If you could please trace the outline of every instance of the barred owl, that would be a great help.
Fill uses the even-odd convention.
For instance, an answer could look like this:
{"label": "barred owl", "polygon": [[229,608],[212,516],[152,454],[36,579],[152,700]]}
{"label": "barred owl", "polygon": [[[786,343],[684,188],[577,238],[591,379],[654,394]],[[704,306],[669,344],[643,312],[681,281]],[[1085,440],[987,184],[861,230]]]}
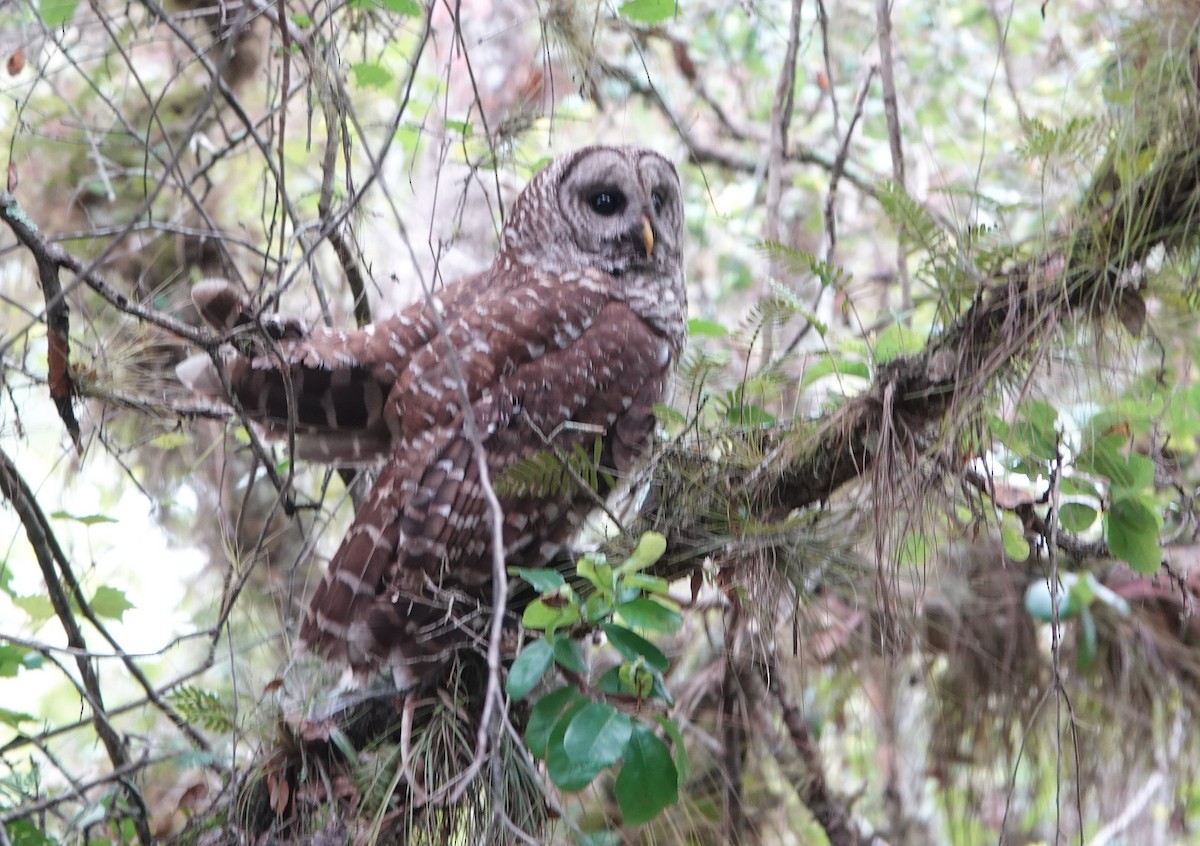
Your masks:
{"label": "barred owl", "polygon": [[[589,147],[557,159],[535,176],[513,205],[496,256],[488,267],[389,318],[353,331],[307,330],[299,321],[257,320],[242,296],[226,283],[198,283],[193,295],[203,316],[220,329],[259,326],[275,339],[268,344],[243,343],[224,357],[231,388],[248,415],[276,436],[295,431],[298,454],[332,463],[387,457],[314,595],[299,633],[302,645],[365,676],[390,667],[401,689],[429,679],[451,650],[462,644],[491,599],[492,526],[468,429],[469,402],[493,478],[516,461],[557,449],[599,449],[600,465],[616,478],[633,469],[653,433],[653,405],[661,400],[686,334],[686,291],[681,257],[682,197],[675,167],[655,152],[634,147]],[[546,496],[537,492],[501,498],[503,551],[507,566],[541,567],[553,560],[595,504],[584,490]],[[219,395],[223,389],[210,359],[198,355],[180,365],[180,378],[200,392]]]}

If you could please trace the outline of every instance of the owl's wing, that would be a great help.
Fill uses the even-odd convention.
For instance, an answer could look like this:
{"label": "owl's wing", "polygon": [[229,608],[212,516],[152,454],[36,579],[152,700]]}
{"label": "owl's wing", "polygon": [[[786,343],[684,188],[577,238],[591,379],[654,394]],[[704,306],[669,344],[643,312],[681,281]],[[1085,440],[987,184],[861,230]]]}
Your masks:
{"label": "owl's wing", "polygon": [[[492,525],[461,408],[453,406],[465,387],[481,431],[492,478],[515,461],[547,451],[549,441],[568,452],[577,444],[589,452],[599,439],[602,465],[612,472],[625,471],[645,446],[653,427],[652,406],[663,394],[671,357],[669,344],[620,301],[560,281],[537,296],[536,306],[517,301],[489,316],[488,327],[498,327],[486,345],[467,346],[457,365],[466,386],[451,378],[449,363],[428,358],[418,377],[398,384],[394,394],[404,386],[406,430],[416,431],[390,461],[355,518],[314,597],[300,633],[301,641],[332,660],[347,662],[357,670],[390,665],[402,687],[422,678],[421,662],[438,662],[444,651],[464,641],[457,619],[476,603],[490,600]],[[545,566],[572,535],[594,503],[583,491],[503,498],[503,542],[508,566]],[[420,418],[424,428],[408,422]]]}
{"label": "owl's wing", "polygon": [[[300,320],[267,316],[256,318],[243,294],[225,280],[206,280],[193,287],[193,298],[203,318],[222,332],[235,331],[235,347],[224,354],[224,365],[232,392],[251,419],[261,423],[269,436],[285,437],[291,424],[298,436],[297,451],[302,457],[331,462],[360,461],[389,452],[398,424],[385,416],[385,400],[415,350],[421,350],[438,331],[427,303],[419,302],[391,318],[347,332],[320,328],[309,331]],[[202,353],[186,359],[175,368],[181,381],[200,394],[224,400],[225,392],[213,361]],[[468,277],[435,297],[439,309],[454,310],[472,293],[474,280]]]}

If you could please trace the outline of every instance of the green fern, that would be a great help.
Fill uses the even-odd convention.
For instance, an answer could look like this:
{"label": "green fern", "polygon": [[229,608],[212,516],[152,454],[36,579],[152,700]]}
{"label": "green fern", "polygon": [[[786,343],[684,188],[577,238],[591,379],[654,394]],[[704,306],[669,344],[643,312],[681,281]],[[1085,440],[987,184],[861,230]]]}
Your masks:
{"label": "green fern", "polygon": [[936,218],[923,205],[913,198],[900,186],[890,180],[884,180],[878,193],[878,200],[884,212],[892,223],[902,231],[904,239],[921,247],[933,257],[944,257],[947,251],[948,239],[945,230]]}
{"label": "green fern", "polygon": [[1095,120],[1087,117],[1073,117],[1063,127],[1053,129],[1037,118],[1028,118],[1021,123],[1026,137],[1017,149],[1018,155],[1027,162],[1055,158],[1076,158],[1095,144]]}
{"label": "green fern", "polygon": [[494,486],[498,495],[506,497],[561,497],[576,492],[581,483],[593,491],[600,492],[612,487],[614,483],[613,476],[601,467],[602,442],[598,437],[593,443],[590,453],[583,445],[576,443],[569,449],[548,449],[516,462],[496,476]]}
{"label": "green fern", "polygon": [[824,287],[830,287],[841,291],[850,280],[850,275],[843,268],[818,259],[814,254],[804,250],[795,249],[774,241],[765,241],[760,244],[760,248],[772,259],[780,264],[790,273],[796,275],[813,274]]}
{"label": "green fern", "polygon": [[198,724],[210,731],[223,733],[231,731],[235,727],[228,707],[218,695],[195,687],[185,685],[180,687],[168,697],[171,704],[189,724]]}

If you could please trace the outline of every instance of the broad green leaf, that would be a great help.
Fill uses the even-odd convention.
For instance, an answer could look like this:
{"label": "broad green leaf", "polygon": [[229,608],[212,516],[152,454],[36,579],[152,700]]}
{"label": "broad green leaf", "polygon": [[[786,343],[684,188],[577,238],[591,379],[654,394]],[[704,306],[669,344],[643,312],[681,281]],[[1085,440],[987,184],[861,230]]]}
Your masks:
{"label": "broad green leaf", "polygon": [[312,25],[312,19],[309,15],[295,14],[289,18],[295,26],[301,29],[305,29]]}
{"label": "broad green leaf", "polygon": [[362,88],[371,88],[382,89],[387,87],[393,80],[393,74],[377,62],[363,62],[350,65],[355,85]]}
{"label": "broad green leaf", "polygon": [[633,727],[624,755],[624,761],[615,783],[614,791],[625,825],[641,825],[678,800],[678,773],[670,751],[654,732],[640,722]]}
{"label": "broad green leaf", "polygon": [[606,623],[602,627],[610,643],[616,651],[626,659],[631,661],[639,658],[643,659],[648,667],[659,672],[665,672],[668,667],[668,660],[659,648],[646,639],[624,627],[613,623]]}
{"label": "broad green leaf", "polygon": [[682,618],[679,612],[647,597],[641,597],[618,605],[615,610],[631,627],[666,633],[673,633],[681,626]]}
{"label": "broad green leaf", "polygon": [[632,733],[632,722],[629,716],[605,703],[594,702],[586,706],[572,718],[563,738],[563,749],[571,760],[596,773],[620,760]]}
{"label": "broad green leaf", "polygon": [[607,564],[605,556],[593,553],[581,557],[577,562],[576,571],[579,576],[586,579],[602,594],[611,594],[614,588],[613,577],[613,568]]}
{"label": "broad green leaf", "polygon": [[1023,562],[1028,558],[1030,551],[1030,546],[1021,529],[1011,521],[1005,520],[1001,527],[1002,543],[1005,553],[1012,561]]}
{"label": "broad green leaf", "polygon": [[541,599],[537,599],[527,606],[522,617],[522,624],[526,629],[552,631],[560,627],[572,625],[579,620],[579,606],[572,602],[566,602],[560,607],[551,606]]}
{"label": "broad green leaf", "polygon": [[759,406],[755,405],[733,404],[726,411],[726,422],[734,426],[761,427],[774,425],[776,421],[775,417]]}
{"label": "broad green leaf", "polygon": [[1076,463],[1080,468],[1104,477],[1110,480],[1113,498],[1117,498],[1124,494],[1138,493],[1148,489],[1153,485],[1154,473],[1153,462],[1145,456],[1134,454],[1127,457],[1121,452],[1127,441],[1126,436],[1119,434],[1109,435],[1085,445]]}
{"label": "broad green leaf", "polygon": [[1078,650],[1077,665],[1080,670],[1088,670],[1094,662],[1096,653],[1097,635],[1094,618],[1090,610],[1085,607],[1080,612],[1080,633]]}
{"label": "broad green leaf", "polygon": [[552,732],[564,710],[576,705],[581,707],[587,702],[574,687],[564,686],[540,698],[532,708],[525,732],[526,742],[531,754],[540,759],[545,759],[547,752],[547,746]]}
{"label": "broad green leaf", "polygon": [[150,445],[158,449],[166,451],[172,450],[186,445],[190,443],[192,439],[190,435],[181,431],[173,431],[160,434],[150,440]]}
{"label": "broad green leaf", "polygon": [[660,715],[655,717],[655,721],[660,725],[671,739],[674,750],[674,760],[677,772],[677,784],[686,784],[690,770],[690,761],[680,729],[672,720],[664,716]]}
{"label": "broad green leaf", "polygon": [[511,666],[506,684],[506,692],[512,699],[522,699],[535,687],[549,667],[553,659],[553,648],[546,639],[538,639],[528,644],[518,655]]}
{"label": "broad green leaf", "polygon": [[1096,509],[1083,503],[1069,502],[1061,506],[1058,513],[1058,519],[1063,528],[1070,532],[1079,533],[1086,531],[1094,524],[1098,513]]}
{"label": "broad green leaf", "polygon": [[423,15],[423,10],[417,0],[351,0],[348,4],[349,8],[357,10],[364,10],[383,9],[390,12],[407,16],[419,17]]}
{"label": "broad green leaf", "polygon": [[729,335],[729,331],[719,324],[713,321],[693,318],[688,321],[688,334],[692,337],[704,337],[723,338]]}
{"label": "broad green leaf", "polygon": [[1052,406],[1040,400],[1031,400],[1021,404],[1016,421],[1010,429],[1021,446],[1020,450],[1024,455],[1046,462],[1057,461],[1059,444],[1057,431],[1058,423],[1058,413]]}
{"label": "broad green leaf", "polygon": [[547,774],[553,783],[561,789],[571,792],[576,792],[588,786],[605,765],[597,766],[595,761],[582,759],[568,753],[564,745],[566,735],[577,716],[595,704],[581,697],[580,701],[568,707],[551,731],[546,750]]}
{"label": "broad green leaf", "polygon": [[670,585],[665,578],[636,573],[625,577],[622,581],[624,587],[650,593],[664,595],[669,592]]}
{"label": "broad green leaf", "polygon": [[652,25],[660,23],[675,15],[678,0],[628,0],[618,7],[619,14],[633,22]]}
{"label": "broad green leaf", "polygon": [[640,700],[650,697],[655,685],[655,674],[648,670],[643,659],[638,659],[623,662],[617,667],[618,677],[624,691]]}
{"label": "broad green leaf", "polygon": [[13,604],[22,609],[29,618],[31,623],[36,626],[54,616],[54,608],[48,596],[44,595],[32,595],[30,596],[16,597],[12,599]]}
{"label": "broad green leaf", "polygon": [[124,592],[118,589],[106,586],[102,586],[96,591],[91,600],[90,605],[96,615],[107,619],[122,620],[124,612],[135,607],[127,598]]}
{"label": "broad green leaf", "polygon": [[388,11],[396,14],[413,17],[421,17],[423,14],[423,7],[415,0],[381,0],[383,7]]}
{"label": "broad green leaf", "polygon": [[832,354],[822,354],[814,359],[805,369],[801,379],[801,387],[807,387],[822,377],[835,374],[842,377],[855,377],[863,379],[870,379],[870,370],[868,364],[860,360]]}
{"label": "broad green leaf", "polygon": [[1159,524],[1155,514],[1144,502],[1134,497],[1125,497],[1114,500],[1106,516],[1106,539],[1111,553],[1130,564],[1136,571],[1149,574],[1157,572],[1161,564],[1162,554],[1158,539]]}
{"label": "broad green leaf", "polygon": [[79,0],[41,0],[39,7],[40,14],[48,27],[53,29],[62,27],[69,23],[73,17]]}
{"label": "broad green leaf", "polygon": [[877,365],[889,362],[903,355],[916,352],[924,346],[924,339],[910,327],[900,323],[893,323],[881,332],[876,339],[874,345],[874,360]]}
{"label": "broad green leaf", "polygon": [[0,645],[0,677],[15,677],[25,665],[24,659],[29,650],[22,647],[11,645]]}
{"label": "broad green leaf", "polygon": [[642,535],[636,548],[626,561],[617,567],[617,572],[623,574],[630,574],[639,572],[651,566],[659,560],[666,551],[666,538],[658,532],[648,531]]}
{"label": "broad green leaf", "polygon": [[559,572],[551,568],[542,568],[536,569],[509,567],[508,572],[509,576],[521,578],[529,584],[539,594],[553,593],[566,585],[565,581]]}
{"label": "broad green leaf", "polygon": [[677,410],[665,404],[658,403],[653,405],[652,410],[655,417],[659,422],[665,426],[683,428],[687,423],[687,419],[685,415]]}
{"label": "broad green leaf", "polygon": [[587,674],[587,668],[584,658],[581,645],[577,641],[566,637],[560,636],[555,639],[553,646],[553,658],[561,666],[581,676]]}
{"label": "broad green leaf", "polygon": [[583,613],[585,620],[590,623],[594,623],[599,622],[611,615],[613,608],[613,602],[610,597],[597,594],[593,594],[585,601]]}
{"label": "broad green leaf", "polygon": [[[4,832],[8,841],[14,846],[59,846],[59,841],[48,836],[41,827],[28,819],[17,819],[4,824]],[[3,716],[4,711],[0,708],[0,723],[4,720]]]}
{"label": "broad green leaf", "polygon": [[54,511],[50,516],[55,519],[71,520],[82,524],[88,526],[105,523],[118,523],[117,519],[101,514],[95,514],[79,516],[63,511]]}

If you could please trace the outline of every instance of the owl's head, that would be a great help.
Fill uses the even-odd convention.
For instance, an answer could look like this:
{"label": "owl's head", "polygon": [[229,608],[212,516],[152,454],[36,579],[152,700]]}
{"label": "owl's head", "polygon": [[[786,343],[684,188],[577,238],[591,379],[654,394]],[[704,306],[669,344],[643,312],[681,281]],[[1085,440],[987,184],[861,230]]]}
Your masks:
{"label": "owl's head", "polygon": [[503,235],[501,256],[542,271],[559,273],[593,266],[617,277],[635,271],[669,275],[680,267],[683,218],[681,187],[676,169],[666,158],[651,150],[638,147],[593,146],[559,157],[536,175],[515,202]]}

